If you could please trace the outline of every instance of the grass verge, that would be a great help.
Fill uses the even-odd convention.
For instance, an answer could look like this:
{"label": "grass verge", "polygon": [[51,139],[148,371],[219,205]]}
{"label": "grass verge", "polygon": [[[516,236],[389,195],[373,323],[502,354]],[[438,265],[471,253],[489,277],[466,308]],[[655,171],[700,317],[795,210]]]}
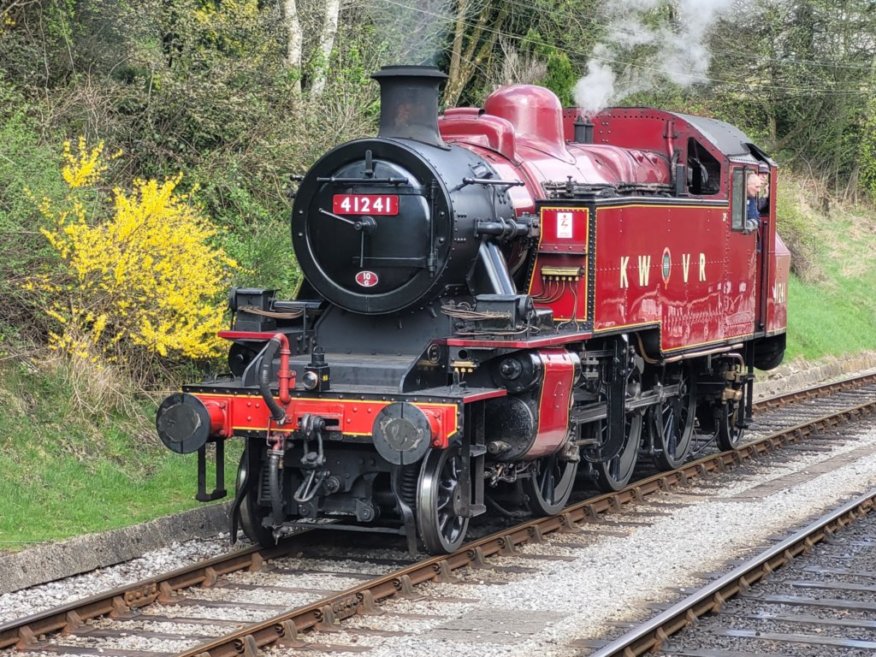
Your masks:
{"label": "grass verge", "polygon": [[823,206],[813,206],[810,185],[793,177],[781,180],[778,210],[778,229],[792,250],[794,274],[789,283],[789,315],[787,360],[796,359],[812,360],[826,356],[853,353],[876,347],[876,260],[872,255],[876,249],[876,217],[871,207],[831,204],[829,211]]}
{"label": "grass verge", "polygon": [[[38,366],[27,360],[1,363],[0,372],[0,470],[4,473],[0,481],[0,550],[14,550],[28,544],[121,527],[197,506],[194,496],[196,455],[177,456],[158,443],[152,424],[155,408],[151,402],[139,401],[123,386],[102,394],[95,394],[94,385],[111,386],[110,373],[78,364],[75,368],[56,358]],[[233,484],[238,452],[230,448],[226,463],[226,482]],[[92,377],[85,390],[83,378]]]}

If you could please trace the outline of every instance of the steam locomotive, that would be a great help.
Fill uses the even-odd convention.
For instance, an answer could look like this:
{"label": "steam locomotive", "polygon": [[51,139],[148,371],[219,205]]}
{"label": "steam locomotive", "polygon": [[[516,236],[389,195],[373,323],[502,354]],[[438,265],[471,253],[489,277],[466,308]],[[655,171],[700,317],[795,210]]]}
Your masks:
{"label": "steam locomotive", "polygon": [[[784,356],[789,253],[775,230],[776,164],[737,129],[723,122],[648,108],[609,108],[586,118],[577,109],[563,109],[552,91],[520,84],[496,90],[480,108],[438,109],[438,89],[445,75],[431,67],[392,66],[373,75],[382,88],[379,136],[341,144],[318,160],[300,182],[291,219],[292,242],[305,279],[295,300],[281,300],[269,289],[233,289],[230,298],[234,326],[220,335],[230,342],[228,377],[185,387],[162,402],[156,419],[164,445],[178,453],[198,452],[198,500],[223,497],[224,441],[239,436],[244,442],[230,524],[258,543],[270,546],[286,526],[317,523],[324,529],[398,533],[431,553],[453,552],[463,544],[471,518],[510,505],[542,515],[560,511],[577,483],[614,491],[626,485],[641,458],[672,469],[690,457],[696,432],[710,436],[723,449],[734,449],[750,420],[754,370],[775,368]],[[757,230],[746,229],[746,176],[759,170],[769,172],[768,198]],[[206,452],[212,442],[217,452],[216,489],[207,492]]]}

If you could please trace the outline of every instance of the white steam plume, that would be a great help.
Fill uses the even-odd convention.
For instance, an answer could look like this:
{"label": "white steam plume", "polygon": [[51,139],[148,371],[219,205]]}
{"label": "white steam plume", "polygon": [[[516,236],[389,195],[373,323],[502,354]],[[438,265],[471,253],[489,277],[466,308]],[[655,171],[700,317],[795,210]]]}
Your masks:
{"label": "white steam plume", "polygon": [[447,33],[452,30],[454,17],[453,4],[452,0],[419,0],[415,2],[408,0],[373,2],[368,11],[372,22],[379,28],[381,55],[380,60],[385,64],[435,65],[442,50]]}
{"label": "white steam plume", "polygon": [[[666,0],[618,0],[607,4],[609,25],[607,36],[594,47],[585,75],[575,84],[574,95],[577,105],[590,112],[596,111],[631,94],[653,88],[663,78],[684,87],[706,80],[711,55],[705,42],[709,31],[719,18],[733,6],[735,0],[674,0],[674,26],[650,26],[643,21],[646,13],[666,4]],[[617,74],[612,65],[626,51],[641,46],[649,47],[655,52],[647,63],[628,67]]]}

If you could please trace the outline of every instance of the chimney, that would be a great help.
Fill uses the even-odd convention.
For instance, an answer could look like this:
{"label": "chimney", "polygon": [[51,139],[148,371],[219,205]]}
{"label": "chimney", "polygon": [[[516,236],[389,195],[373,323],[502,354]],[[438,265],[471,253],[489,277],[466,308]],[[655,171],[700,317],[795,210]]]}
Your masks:
{"label": "chimney", "polygon": [[385,66],[371,77],[381,85],[381,105],[379,137],[411,139],[442,148],[447,148],[438,131],[438,96],[440,83],[448,77],[437,68],[424,66]]}
{"label": "chimney", "polygon": [[574,123],[574,142],[585,144],[589,144],[593,143],[594,125],[586,118],[579,114]]}

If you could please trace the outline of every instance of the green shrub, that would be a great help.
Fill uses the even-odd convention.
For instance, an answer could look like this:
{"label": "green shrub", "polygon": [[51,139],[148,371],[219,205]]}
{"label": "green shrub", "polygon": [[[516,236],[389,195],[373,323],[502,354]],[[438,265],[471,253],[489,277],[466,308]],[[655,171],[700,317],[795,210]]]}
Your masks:
{"label": "green shrub", "polygon": [[823,253],[819,253],[818,223],[823,217],[810,206],[811,196],[811,184],[808,191],[805,183],[782,171],[779,176],[778,195],[776,205],[777,229],[791,253],[791,271],[806,283],[824,279],[824,273],[819,263]]}
{"label": "green shrub", "polygon": [[[49,246],[39,233],[41,222],[39,213],[27,192],[32,191],[42,197],[56,200],[63,197],[65,186],[57,167],[57,153],[42,144],[36,125],[26,114],[23,103],[19,103],[15,112],[0,113],[0,296],[4,301],[0,306],[0,342],[12,332],[36,337],[45,332],[47,325],[34,310],[43,304],[43,297],[37,293],[24,291],[22,285],[30,274],[51,258]],[[0,96],[5,90],[0,78]],[[0,108],[7,107],[0,98]]]}
{"label": "green shrub", "polygon": [[859,148],[859,155],[861,183],[874,202],[876,202],[876,99],[871,98],[867,106],[866,119],[862,131],[862,136]]}

